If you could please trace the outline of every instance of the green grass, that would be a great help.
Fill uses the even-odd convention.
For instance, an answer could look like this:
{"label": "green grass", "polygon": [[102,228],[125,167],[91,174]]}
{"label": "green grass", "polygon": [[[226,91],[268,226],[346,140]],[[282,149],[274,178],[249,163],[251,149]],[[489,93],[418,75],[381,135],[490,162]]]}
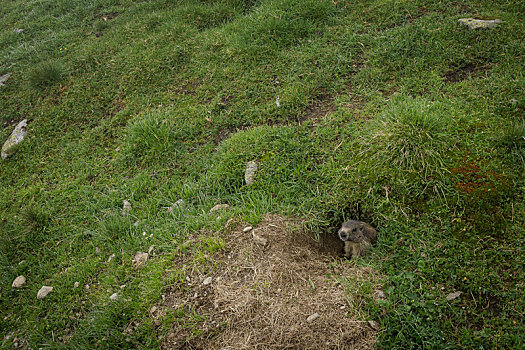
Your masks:
{"label": "green grass", "polygon": [[[232,0],[198,1],[65,0],[0,2],[0,75],[10,72],[12,76],[0,90],[0,140],[5,141],[18,121],[29,119],[28,137],[0,169],[0,332],[2,347],[10,348],[14,339],[29,347],[157,348],[164,328],[155,329],[146,311],[160,299],[164,288],[176,283],[182,271],[171,262],[176,247],[199,230],[219,230],[230,217],[238,216],[255,225],[267,211],[300,217],[315,235],[331,231],[348,217],[369,221],[379,228],[380,240],[372,255],[357,262],[372,266],[383,274],[387,301],[375,302],[362,290],[370,317],[382,323],[379,348],[519,348],[523,342],[525,209],[524,105],[525,76],[523,65],[525,27],[521,18],[525,8],[520,2],[493,1],[483,2],[370,0],[358,3],[348,1]],[[476,16],[502,18],[502,24],[490,31],[472,31],[457,25],[458,18]],[[159,254],[140,270],[131,267],[131,257],[153,245]],[[247,187],[243,183],[245,165],[254,159],[260,165],[254,185]],[[232,209],[218,219],[207,212],[218,203],[229,203]],[[43,284],[55,286],[49,297],[38,301],[35,294]],[[20,290],[11,289],[12,280],[22,273],[29,282]],[[132,203],[130,216],[121,216],[122,200]],[[329,115],[311,115],[318,105],[328,106]],[[447,302],[446,294],[461,290],[461,297]],[[180,198],[185,203],[170,213],[167,209]],[[121,302],[110,302],[109,295],[121,292]],[[124,332],[133,323],[135,331]]]}

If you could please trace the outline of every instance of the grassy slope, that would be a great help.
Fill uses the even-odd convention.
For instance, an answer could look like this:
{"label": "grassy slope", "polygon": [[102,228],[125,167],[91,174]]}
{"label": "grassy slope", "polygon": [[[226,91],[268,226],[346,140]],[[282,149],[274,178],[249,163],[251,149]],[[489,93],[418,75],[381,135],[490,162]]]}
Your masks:
{"label": "grassy slope", "polygon": [[[388,300],[379,305],[369,300],[369,312],[382,323],[381,347],[472,348],[514,348],[523,342],[524,176],[523,112],[525,108],[523,63],[525,27],[519,17],[525,8],[517,2],[391,1],[276,1],[151,1],[97,0],[13,1],[0,3],[1,74],[14,73],[6,86],[0,88],[1,140],[6,139],[15,123],[24,117],[30,121],[28,141],[0,169],[0,336],[12,334],[33,347],[58,346],[64,340],[79,347],[156,347],[162,328],[154,330],[146,312],[161,296],[162,287],[176,282],[178,275],[169,258],[173,246],[198,229],[219,229],[230,216],[238,215],[255,224],[267,211],[302,216],[317,233],[333,228],[345,218],[358,216],[380,227],[381,239],[372,256],[357,263],[374,265],[384,273]],[[474,15],[502,18],[504,24],[491,31],[469,31],[457,25],[457,18]],[[139,271],[131,269],[131,256],[153,244],[164,254]],[[256,184],[248,188],[242,183],[245,163],[255,158],[261,164]],[[234,209],[217,220],[205,214],[214,204],[228,202]],[[315,105],[330,105],[333,113],[323,119],[307,119]],[[64,73],[60,80],[46,82],[46,61]],[[22,290],[11,290],[11,280],[23,273],[29,281]],[[43,301],[34,297],[42,284],[55,286],[53,292]],[[124,198],[133,205],[131,218],[119,215]],[[127,302],[109,303],[109,296],[126,285],[120,293]],[[181,197],[186,204],[171,214],[165,209]],[[444,295],[462,290],[462,297],[448,302]],[[74,281],[90,285],[89,291],[72,288]],[[140,326],[129,335],[123,331],[132,321]],[[107,264],[110,253],[117,257]]]}

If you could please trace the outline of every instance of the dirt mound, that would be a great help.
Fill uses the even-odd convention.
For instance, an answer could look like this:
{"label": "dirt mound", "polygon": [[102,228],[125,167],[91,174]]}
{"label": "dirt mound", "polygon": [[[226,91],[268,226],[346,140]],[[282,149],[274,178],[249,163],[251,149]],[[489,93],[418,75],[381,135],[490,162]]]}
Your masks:
{"label": "dirt mound", "polygon": [[354,267],[349,263],[325,253],[304,233],[292,227],[299,227],[292,221],[274,215],[267,216],[259,226],[246,233],[240,224],[229,233],[218,234],[215,241],[202,237],[193,241],[190,245],[210,246],[210,242],[224,242],[224,248],[210,258],[199,249],[183,253],[176,265],[185,269],[181,283],[167,292],[161,310],[175,310],[173,326],[163,343],[164,349],[374,349],[376,331],[370,327],[369,323],[358,319],[364,317],[359,311],[360,297],[344,293],[353,290],[352,286],[369,283],[372,288],[376,286],[377,273],[371,269]]}

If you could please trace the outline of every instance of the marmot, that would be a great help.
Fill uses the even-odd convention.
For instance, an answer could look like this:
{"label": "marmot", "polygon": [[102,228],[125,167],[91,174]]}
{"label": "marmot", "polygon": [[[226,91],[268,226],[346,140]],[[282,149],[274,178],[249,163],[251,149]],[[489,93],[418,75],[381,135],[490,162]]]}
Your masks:
{"label": "marmot", "polygon": [[339,238],[344,242],[344,247],[343,249],[345,258],[357,257],[365,253],[369,249],[371,245],[377,241],[377,230],[370,225],[364,222],[352,220],[344,222],[338,233]]}

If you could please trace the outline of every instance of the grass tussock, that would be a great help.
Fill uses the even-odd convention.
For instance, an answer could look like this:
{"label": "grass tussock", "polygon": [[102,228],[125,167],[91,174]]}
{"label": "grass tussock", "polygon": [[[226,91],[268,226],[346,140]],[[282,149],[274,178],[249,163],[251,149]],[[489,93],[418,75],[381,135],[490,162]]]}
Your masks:
{"label": "grass tussock", "polygon": [[65,71],[64,65],[58,62],[44,62],[39,64],[38,64],[29,71],[28,76],[28,81],[30,86],[34,89],[42,89],[54,85],[59,82],[64,78],[66,72]]}

